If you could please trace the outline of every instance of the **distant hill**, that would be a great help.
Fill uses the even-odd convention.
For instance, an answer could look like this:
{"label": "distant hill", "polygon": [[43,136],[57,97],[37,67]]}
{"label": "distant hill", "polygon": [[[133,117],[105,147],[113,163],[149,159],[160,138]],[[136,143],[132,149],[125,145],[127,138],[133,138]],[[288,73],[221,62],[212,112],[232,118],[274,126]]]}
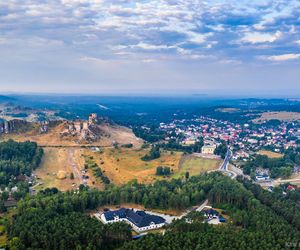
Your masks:
{"label": "distant hill", "polygon": [[15,101],[15,98],[7,96],[1,95],[0,96],[0,103],[7,102]]}

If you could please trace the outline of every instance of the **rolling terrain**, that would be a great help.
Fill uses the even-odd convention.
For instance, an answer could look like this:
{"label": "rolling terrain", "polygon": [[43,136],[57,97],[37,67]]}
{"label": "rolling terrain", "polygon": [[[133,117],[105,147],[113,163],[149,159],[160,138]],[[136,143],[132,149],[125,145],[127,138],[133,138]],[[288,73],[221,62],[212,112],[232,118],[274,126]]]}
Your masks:
{"label": "rolling terrain", "polygon": [[102,135],[96,140],[91,143],[90,142],[82,141],[79,142],[77,137],[73,136],[62,136],[61,132],[63,132],[67,122],[63,122],[54,127],[51,127],[47,133],[40,133],[38,129],[33,129],[23,133],[18,134],[18,133],[7,134],[0,136],[1,140],[12,139],[18,141],[33,141],[37,142],[39,146],[46,147],[69,147],[92,146],[96,146],[107,147],[111,146],[116,143],[121,144],[127,144],[131,143],[134,146],[138,147],[142,144],[142,140],[141,140],[134,135],[131,130],[125,127],[117,125],[112,125],[105,123],[98,126],[102,133]]}

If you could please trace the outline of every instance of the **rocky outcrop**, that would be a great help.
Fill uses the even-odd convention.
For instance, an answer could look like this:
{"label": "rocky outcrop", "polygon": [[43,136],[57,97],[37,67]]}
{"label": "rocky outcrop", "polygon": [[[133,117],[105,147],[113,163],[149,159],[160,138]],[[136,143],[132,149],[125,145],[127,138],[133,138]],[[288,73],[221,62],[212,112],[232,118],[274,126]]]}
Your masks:
{"label": "rocky outcrop", "polygon": [[7,134],[17,132],[21,132],[27,130],[30,125],[28,122],[20,119],[12,119],[14,120],[0,122],[0,134]]}

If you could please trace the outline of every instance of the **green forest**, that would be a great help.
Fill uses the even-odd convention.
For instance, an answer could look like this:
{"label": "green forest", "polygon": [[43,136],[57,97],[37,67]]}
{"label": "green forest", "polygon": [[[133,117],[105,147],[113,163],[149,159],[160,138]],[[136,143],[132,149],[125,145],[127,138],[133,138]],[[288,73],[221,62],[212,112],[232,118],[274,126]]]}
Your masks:
{"label": "green forest", "polygon": [[43,150],[37,146],[36,142],[23,142],[19,143],[12,140],[8,140],[8,141],[0,143],[0,185],[6,185],[10,182],[14,182],[14,177],[16,177],[23,174],[24,175],[30,176],[33,170],[37,168],[39,165],[43,154]]}
{"label": "green forest", "polygon": [[297,147],[299,148],[286,150],[283,157],[279,158],[269,158],[268,156],[264,155],[257,155],[250,161],[246,162],[243,166],[243,171],[245,174],[250,175],[254,178],[256,169],[259,167],[266,169],[269,169],[271,178],[275,178],[282,177],[286,178],[290,176],[292,174],[294,165],[299,165],[300,163],[300,147]]}
{"label": "green forest", "polygon": [[[79,192],[69,192],[63,193],[54,188],[45,190],[33,197],[27,197],[19,202],[16,214],[7,223],[7,230],[11,249],[283,249],[289,243],[297,242],[300,238],[299,223],[299,208],[294,204],[289,212],[283,212],[284,198],[280,198],[263,190],[259,187],[241,179],[237,181],[218,173],[213,173],[192,177],[187,180],[158,181],[151,185],[139,184],[135,181],[119,187],[108,185],[104,191],[93,190],[82,186]],[[174,208],[182,210],[201,203],[207,198],[215,207],[222,208],[230,218],[230,222],[220,226],[211,226],[194,217],[188,222],[185,217],[167,226],[165,235],[155,234],[150,234],[132,242],[130,229],[128,225],[120,223],[105,226],[88,214],[100,205],[119,204],[129,202],[141,204],[148,208],[158,208],[163,209]],[[289,196],[285,199],[298,200]],[[273,202],[279,204],[272,206]]]}

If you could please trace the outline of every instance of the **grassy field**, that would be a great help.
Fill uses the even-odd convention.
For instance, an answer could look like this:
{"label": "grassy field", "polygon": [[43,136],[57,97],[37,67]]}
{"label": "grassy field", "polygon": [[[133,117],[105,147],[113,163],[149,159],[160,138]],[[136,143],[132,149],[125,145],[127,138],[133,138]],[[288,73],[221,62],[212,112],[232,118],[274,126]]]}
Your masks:
{"label": "grassy field", "polygon": [[174,178],[179,178],[185,176],[185,172],[189,172],[190,176],[197,175],[213,170],[218,169],[220,164],[220,160],[213,159],[209,159],[191,156],[187,156],[186,158],[181,165],[181,166],[178,172],[173,175]]}
{"label": "grassy field", "polygon": [[[36,190],[52,187],[56,187],[63,191],[74,189],[78,187],[82,182],[81,178],[81,174],[80,170],[84,167],[84,160],[83,155],[86,149],[74,148],[44,148],[44,154],[41,165],[35,172],[35,173],[39,179],[43,184],[36,187]],[[89,186],[102,187],[93,177],[92,173],[88,173],[89,178],[88,183]],[[60,180],[57,175],[60,171],[66,174],[66,178]],[[75,178],[73,180],[69,177],[72,172]]]}
{"label": "grassy field", "polygon": [[91,152],[90,155],[92,155],[97,163],[113,183],[118,184],[123,184],[133,179],[136,179],[140,182],[146,183],[150,183],[157,179],[163,178],[155,175],[156,169],[159,166],[167,166],[171,168],[174,172],[178,171],[178,167],[181,157],[182,153],[176,152],[172,154],[169,152],[161,152],[161,157],[157,159],[147,162],[141,160],[141,157],[148,153],[150,149],[137,149],[139,150],[121,148],[117,149],[109,148],[105,148],[102,153]]}
{"label": "grassy field", "polygon": [[270,158],[279,158],[283,157],[283,154],[278,153],[270,151],[265,150],[261,150],[257,153],[259,154],[268,156]]}
{"label": "grassy field", "polygon": [[[37,190],[49,187],[56,187],[63,191],[77,188],[82,182],[81,175],[81,169],[83,169],[86,157],[91,157],[113,184],[119,185],[124,184],[131,180],[135,179],[141,183],[151,183],[156,180],[175,178],[183,177],[188,170],[191,176],[219,168],[220,160],[199,158],[191,155],[185,156],[180,152],[161,151],[161,158],[146,162],[141,160],[141,157],[150,152],[149,149],[107,148],[102,148],[102,152],[95,152],[89,149],[79,148],[45,148],[45,154],[43,158],[41,166],[34,172],[43,184],[35,188]],[[92,187],[102,189],[104,186],[101,179],[93,177],[92,169],[88,169],[88,174],[89,178],[87,184]],[[157,166],[170,167],[174,174],[169,177],[155,176]],[[66,174],[66,178],[59,179],[57,175],[60,171]],[[73,172],[75,178],[72,180],[69,175]]]}

